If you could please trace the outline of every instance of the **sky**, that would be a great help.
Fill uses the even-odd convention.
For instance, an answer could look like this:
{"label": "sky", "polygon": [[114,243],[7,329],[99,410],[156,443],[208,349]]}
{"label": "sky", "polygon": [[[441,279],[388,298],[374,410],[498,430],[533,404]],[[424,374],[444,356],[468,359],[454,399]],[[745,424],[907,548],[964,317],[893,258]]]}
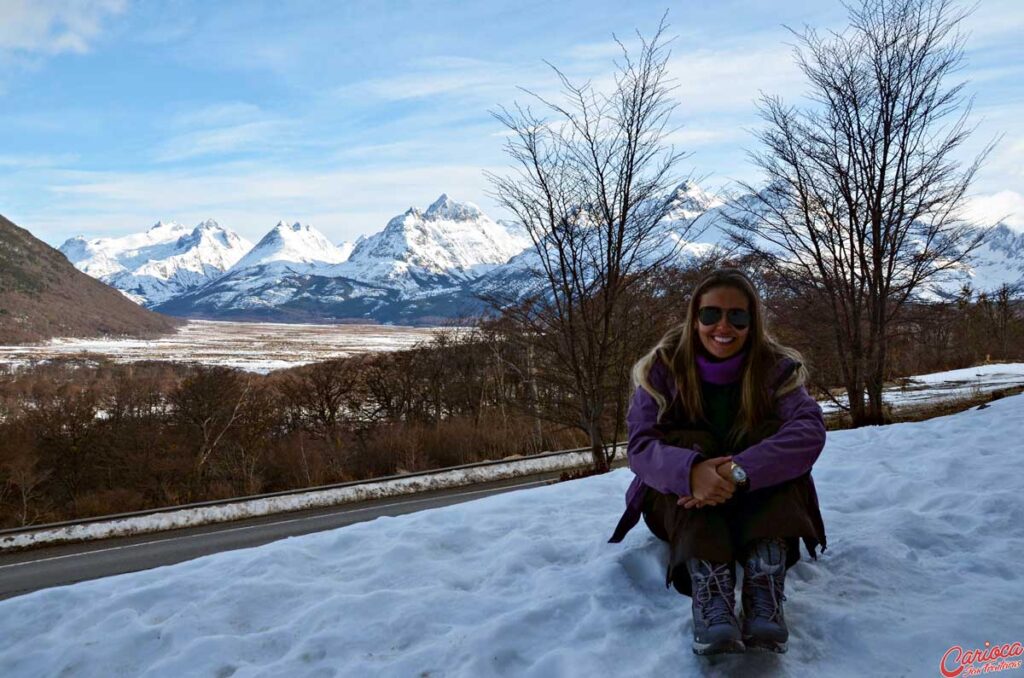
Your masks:
{"label": "sky", "polygon": [[[759,177],[746,155],[755,148],[756,98],[764,91],[799,105],[808,88],[793,59],[791,28],[842,29],[846,13],[840,3],[828,0],[684,2],[553,1],[262,1],[0,0],[0,213],[55,247],[73,235],[112,236],[142,231],[160,220],[194,224],[211,217],[254,242],[280,220],[310,223],[336,243],[374,232],[412,205],[423,209],[442,193],[477,204],[495,219],[505,217],[489,194],[485,171],[508,172],[504,128],[491,114],[501,106],[530,102],[522,88],[557,97],[558,82],[547,61],[577,81],[607,82],[615,69],[616,35],[629,47],[638,31],[650,36],[665,11],[673,41],[670,65],[678,106],[670,141],[689,154],[681,167],[714,192]],[[1024,232],[1024,51],[1018,38],[1024,30],[1024,3],[1014,0],[981,0],[965,25],[969,33],[963,77],[973,98],[975,132],[962,154],[966,160],[995,138],[1000,141],[978,175],[971,195],[971,214],[983,222],[999,219]]]}

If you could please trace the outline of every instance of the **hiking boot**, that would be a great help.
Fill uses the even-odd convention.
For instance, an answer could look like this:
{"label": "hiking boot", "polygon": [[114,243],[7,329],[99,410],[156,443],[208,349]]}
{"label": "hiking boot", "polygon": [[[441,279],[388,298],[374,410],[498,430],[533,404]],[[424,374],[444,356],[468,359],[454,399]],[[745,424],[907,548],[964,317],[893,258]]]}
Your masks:
{"label": "hiking boot", "polygon": [[734,593],[735,585],[733,564],[717,563],[691,558],[686,563],[692,584],[693,652],[700,655],[743,652],[744,648],[736,615]]}
{"label": "hiking boot", "polygon": [[786,541],[780,538],[759,539],[753,543],[744,563],[744,575],[742,595],[743,613],[743,640],[747,648],[767,650],[783,654],[787,649],[788,634],[783,611],[786,554]]}

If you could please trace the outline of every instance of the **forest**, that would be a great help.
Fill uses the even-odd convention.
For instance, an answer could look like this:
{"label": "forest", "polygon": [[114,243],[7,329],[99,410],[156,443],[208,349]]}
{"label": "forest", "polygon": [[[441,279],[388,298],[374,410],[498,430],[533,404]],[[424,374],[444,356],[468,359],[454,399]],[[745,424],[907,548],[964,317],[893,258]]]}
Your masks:
{"label": "forest", "polygon": [[[6,371],[0,379],[0,527],[13,527],[350,481],[589,445],[589,437],[556,354],[507,319],[489,317],[469,328],[449,329],[409,351],[354,356],[260,375],[227,368],[151,362],[125,364],[88,360],[43,363]],[[891,370],[886,380],[987,362],[1024,360],[1024,303],[1006,286],[991,293],[964,289],[956,300],[910,306],[890,331]],[[667,271],[628,305],[640,315],[630,318],[629,339],[617,347],[618,368],[609,372],[613,393],[601,415],[602,440],[624,440],[624,420],[631,392],[628,369],[669,327],[680,322],[689,289],[714,261],[699,267]],[[760,278],[773,335],[802,352],[812,376],[812,392],[820,399],[842,391],[826,314],[797,302],[767,276]]]}

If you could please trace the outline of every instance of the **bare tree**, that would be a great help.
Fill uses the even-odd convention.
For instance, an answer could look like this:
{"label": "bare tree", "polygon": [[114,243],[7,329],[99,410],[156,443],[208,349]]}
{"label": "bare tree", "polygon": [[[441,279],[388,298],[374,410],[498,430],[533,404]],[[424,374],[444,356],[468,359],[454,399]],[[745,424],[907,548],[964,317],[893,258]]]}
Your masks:
{"label": "bare tree", "polygon": [[50,472],[41,468],[38,457],[34,449],[27,447],[9,450],[0,467],[0,471],[6,478],[5,485],[13,488],[17,503],[16,516],[19,525],[24,526],[31,524],[36,518],[38,511],[37,503],[40,486],[49,478]]}
{"label": "bare tree", "polygon": [[242,376],[232,369],[219,367],[197,367],[192,375],[185,379],[169,399],[173,407],[172,420],[186,433],[189,445],[192,449],[192,463],[193,497],[198,496],[202,489],[211,458],[218,452],[226,435],[238,427],[244,409],[249,403],[253,380],[251,376]]}
{"label": "bare tree", "polygon": [[607,470],[613,452],[606,451],[602,422],[617,405],[623,344],[629,341],[628,314],[629,292],[677,255],[663,224],[671,209],[670,190],[681,182],[675,171],[684,155],[665,143],[675,105],[667,70],[668,52],[664,19],[651,40],[640,37],[640,49],[635,55],[623,46],[610,93],[599,92],[590,82],[577,84],[552,65],[562,87],[561,103],[530,93],[544,114],[519,104],[494,115],[511,132],[505,148],[514,169],[504,177],[488,173],[496,200],[517,218],[533,240],[534,273],[539,284],[536,293],[515,304],[510,296],[495,294],[486,299],[520,327],[521,334],[535,349],[545,369],[537,371],[540,391],[547,390],[553,404],[542,413],[547,419],[583,430],[590,439],[596,470]]}
{"label": "bare tree", "polygon": [[863,0],[848,7],[851,25],[843,32],[821,36],[811,28],[797,34],[796,58],[811,87],[811,105],[801,109],[788,106],[778,97],[764,96],[759,104],[765,127],[756,134],[764,149],[750,155],[767,178],[765,187],[742,186],[749,195],[735,202],[732,214],[733,236],[750,251],[757,254],[799,294],[819,297],[831,316],[837,358],[848,395],[851,418],[856,426],[885,421],[881,392],[887,369],[887,341],[891,324],[928,281],[961,264],[980,243],[984,232],[965,223],[960,215],[969,185],[991,145],[966,166],[954,159],[972,130],[967,124],[970,103],[963,94],[964,82],[948,86],[945,81],[962,64],[964,39],[958,31],[966,13],[955,9],[949,0]]}

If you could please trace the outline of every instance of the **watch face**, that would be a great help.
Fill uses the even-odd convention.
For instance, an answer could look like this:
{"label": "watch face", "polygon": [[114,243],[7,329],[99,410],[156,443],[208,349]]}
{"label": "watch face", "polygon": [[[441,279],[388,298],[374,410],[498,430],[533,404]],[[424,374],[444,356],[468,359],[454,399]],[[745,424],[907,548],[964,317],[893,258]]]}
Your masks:
{"label": "watch face", "polygon": [[738,483],[742,483],[746,481],[747,475],[743,469],[737,465],[732,468],[732,475],[734,480]]}

